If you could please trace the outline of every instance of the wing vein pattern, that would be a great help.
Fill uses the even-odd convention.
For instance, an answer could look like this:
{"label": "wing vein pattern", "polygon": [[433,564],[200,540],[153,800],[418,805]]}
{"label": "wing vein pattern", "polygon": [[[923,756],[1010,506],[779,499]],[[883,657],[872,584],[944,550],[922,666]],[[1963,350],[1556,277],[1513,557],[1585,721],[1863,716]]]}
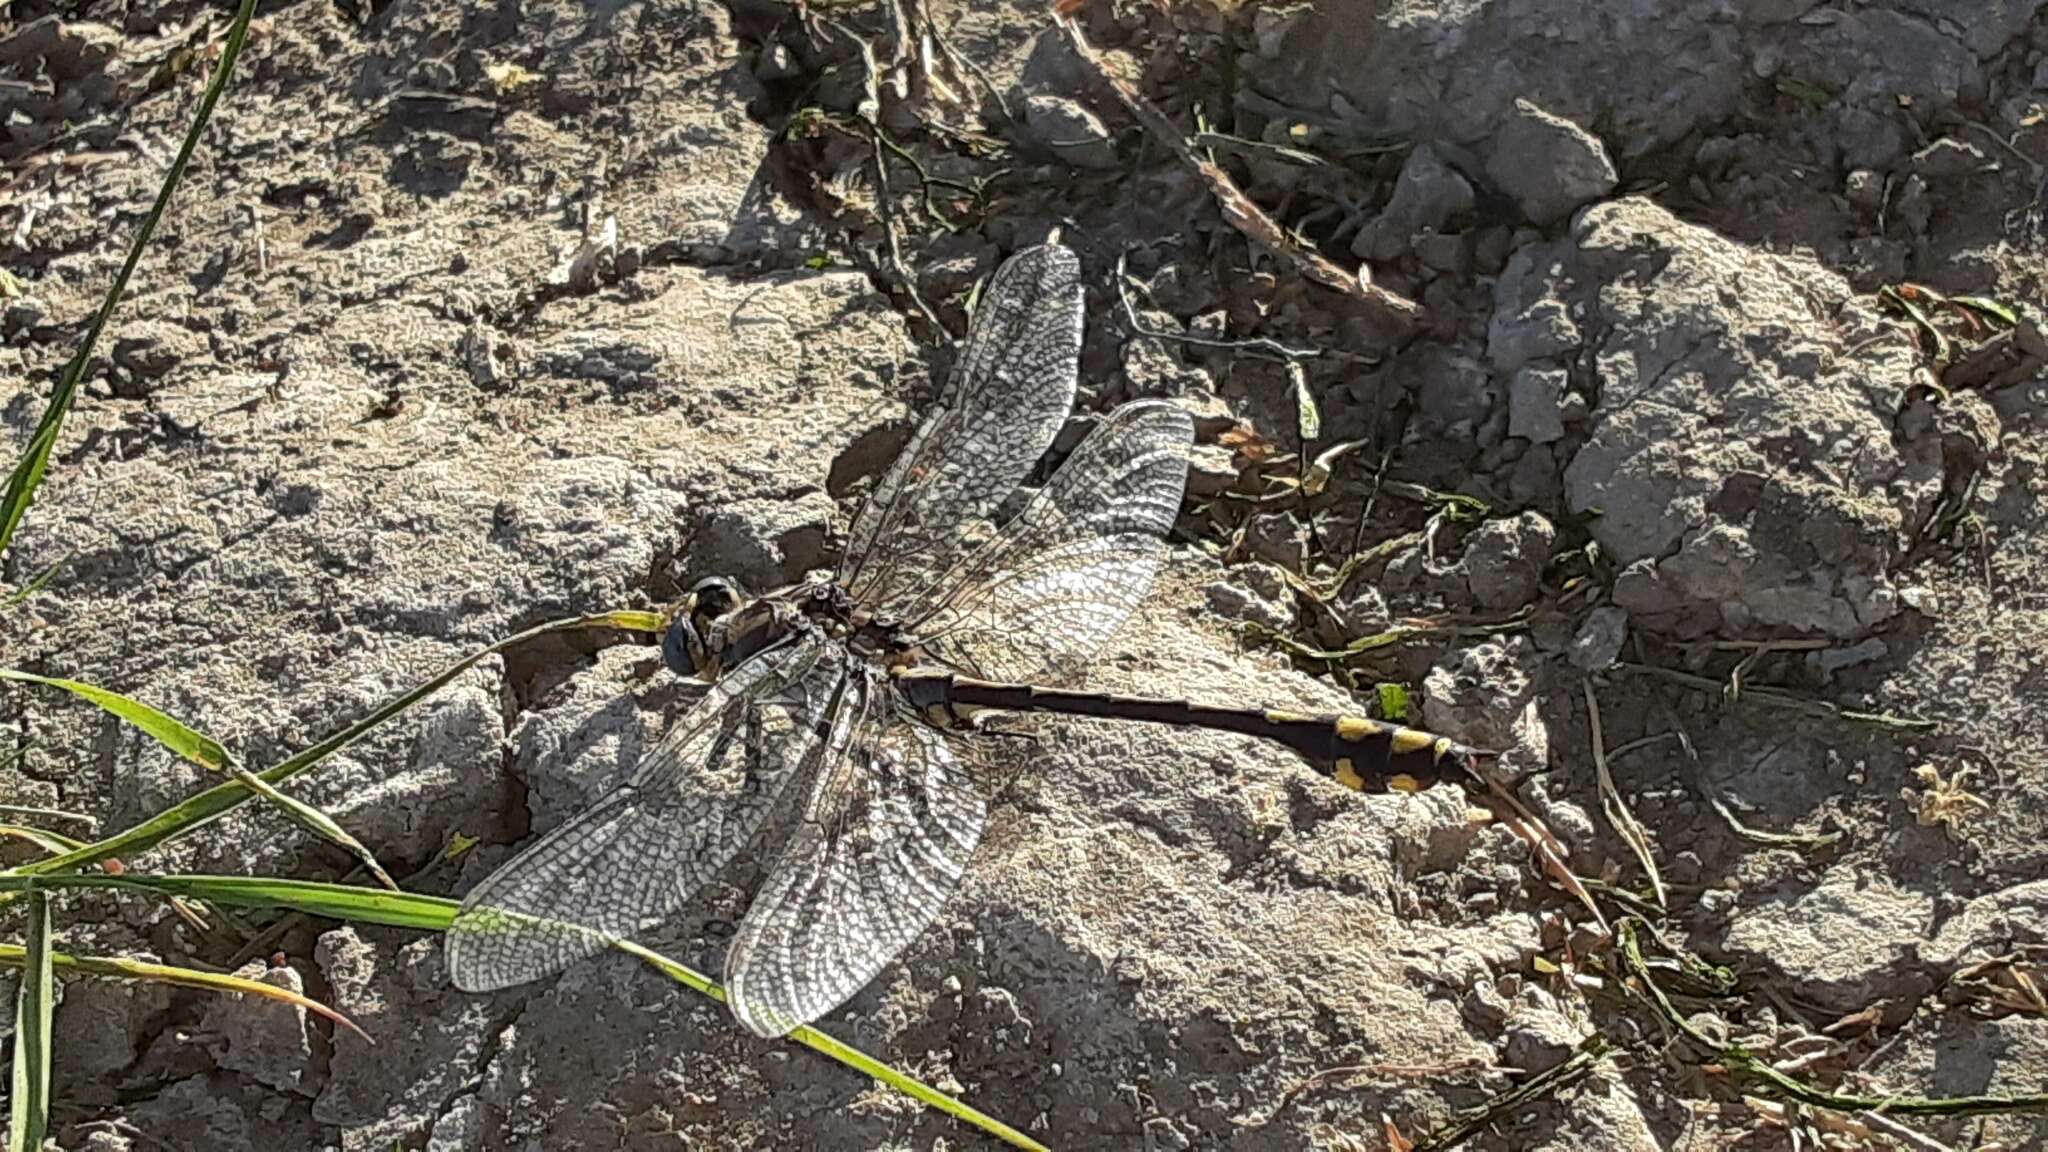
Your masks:
{"label": "wing vein pattern", "polygon": [[839,580],[858,602],[883,613],[891,612],[953,564],[987,528],[987,520],[1043,456],[1066,419],[1075,396],[1083,321],[1083,297],[1078,260],[1063,247],[1043,246],[1018,253],[997,271],[977,312],[967,346],[939,402],[881,481],[853,525]]}
{"label": "wing vein pattern", "polygon": [[485,991],[543,978],[638,931],[643,921],[671,913],[710,881],[759,831],[776,801],[808,758],[845,668],[839,650],[822,635],[811,633],[754,657],[724,676],[676,722],[625,783],[520,853],[470,892],[445,937],[451,978],[464,991]]}
{"label": "wing vein pattern", "polygon": [[959,363],[941,398],[855,519],[837,581],[847,595],[765,597],[771,607],[795,606],[793,634],[723,674],[646,755],[627,782],[537,841],[471,891],[444,939],[455,985],[476,992],[542,979],[678,909],[774,824],[788,831],[726,954],[726,994],[735,1017],[758,1035],[779,1036],[834,1009],[871,981],[928,927],[959,884],[987,826],[987,801],[960,759],[976,753],[971,738],[937,729],[912,712],[879,655],[909,649],[908,635],[940,662],[1001,680],[1069,680],[1148,596],[1182,502],[1194,427],[1186,410],[1156,400],[1127,404],[1106,416],[1006,525],[991,522],[1048,449],[1069,415],[1076,389],[1084,310],[1079,263],[1066,249],[1051,245],[1019,252],[993,276]]}
{"label": "wing vein pattern", "polygon": [[910,605],[905,616],[930,649],[946,661],[996,679],[1073,679],[1081,663],[1115,632],[1148,595],[1182,501],[1193,434],[1192,417],[1166,402],[1140,401],[1118,407],[1081,443],[1046,485],[1001,532]]}
{"label": "wing vein pattern", "polygon": [[868,668],[849,679],[849,700],[836,719],[810,802],[743,923],[727,959],[726,986],[733,1012],[752,1032],[776,1036],[830,1011],[867,984],[928,926],[957,886],[983,834],[987,803],[954,759],[954,751],[940,732],[896,713],[881,673]]}

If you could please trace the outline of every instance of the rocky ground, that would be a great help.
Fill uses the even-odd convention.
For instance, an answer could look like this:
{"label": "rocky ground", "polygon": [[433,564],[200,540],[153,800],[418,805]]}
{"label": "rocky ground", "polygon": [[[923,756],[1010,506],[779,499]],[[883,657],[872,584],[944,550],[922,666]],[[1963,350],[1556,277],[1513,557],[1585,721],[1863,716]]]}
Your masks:
{"label": "rocky ground", "polygon": [[[1602,805],[1603,761],[1666,889],[1657,954],[1728,965],[1735,983],[1677,1002],[1691,1025],[1831,1091],[1861,1096],[2025,1093],[2048,1079],[2048,670],[2048,343],[2040,326],[2048,154],[2048,17],[2037,4],[1747,2],[1073,6],[1077,42],[1032,4],[529,3],[465,8],[379,1],[266,5],[230,90],[111,330],[0,580],[6,666],[97,681],[184,717],[267,766],[491,639],[558,615],[662,602],[711,571],[766,587],[831,562],[852,509],[950,365],[973,288],[1009,252],[1059,230],[1089,275],[1081,424],[1124,399],[1174,397],[1206,418],[1169,577],[1093,676],[1099,686],[1324,709],[1408,693],[1429,726],[1494,749],[1616,916],[1650,893],[1649,877]],[[1563,1060],[1594,1034],[1617,1047],[1589,1078],[1492,1118],[1476,1148],[2040,1147],[2048,1124],[2020,1116],[1912,1120],[1774,1104],[1621,990],[1589,915],[1456,792],[1361,798],[1254,741],[1073,723],[999,797],[977,865],[934,929],[825,1028],[1061,1148],[1394,1148]],[[717,1006],[620,957],[493,997],[454,992],[434,937],[316,921],[263,936],[260,917],[203,936],[159,906],[64,899],[64,946],[228,969],[246,962],[351,1014],[375,1047],[296,1012],[145,985],[72,982],[57,1015],[57,1136],[70,1149],[940,1148],[987,1141],[801,1048],[751,1039]],[[0,12],[0,420],[22,445],[158,186],[219,49],[227,11],[175,0],[16,1]],[[627,768],[690,689],[655,671],[654,649],[606,637],[511,651],[322,768],[299,786],[419,890],[456,895]],[[62,808],[118,830],[204,786],[201,772],[97,713],[14,689],[1,696],[0,802]],[[339,878],[351,862],[274,816],[247,811],[127,867]],[[743,875],[655,943],[712,971],[745,903]]]}

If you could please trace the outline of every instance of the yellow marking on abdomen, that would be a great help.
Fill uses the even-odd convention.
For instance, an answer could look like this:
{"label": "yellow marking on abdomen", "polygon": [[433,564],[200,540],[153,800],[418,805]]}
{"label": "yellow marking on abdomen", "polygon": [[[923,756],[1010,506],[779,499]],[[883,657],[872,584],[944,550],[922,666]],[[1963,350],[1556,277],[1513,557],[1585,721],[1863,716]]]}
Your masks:
{"label": "yellow marking on abdomen", "polygon": [[1336,730],[1339,738],[1348,741],[1357,741],[1366,739],[1384,730],[1386,726],[1364,717],[1345,715],[1337,717]]}
{"label": "yellow marking on abdomen", "polygon": [[1340,758],[1335,762],[1334,771],[1335,778],[1340,784],[1355,790],[1364,791],[1368,788],[1366,782],[1356,770],[1350,758]]}
{"label": "yellow marking on abdomen", "polygon": [[1400,754],[1434,748],[1441,739],[1427,732],[1403,727],[1395,729],[1392,736],[1392,747],[1395,754]]}
{"label": "yellow marking on abdomen", "polygon": [[1425,786],[1413,776],[1401,772],[1388,778],[1388,787],[1390,791],[1412,794],[1422,791]]}

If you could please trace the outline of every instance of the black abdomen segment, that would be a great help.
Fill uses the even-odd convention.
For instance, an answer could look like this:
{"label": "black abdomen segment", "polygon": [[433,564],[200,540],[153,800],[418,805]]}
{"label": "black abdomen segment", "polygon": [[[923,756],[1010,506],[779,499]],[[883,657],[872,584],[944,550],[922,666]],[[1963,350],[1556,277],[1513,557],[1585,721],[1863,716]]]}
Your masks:
{"label": "black abdomen segment", "polygon": [[1217,708],[1186,701],[1045,688],[1024,684],[992,682],[941,673],[912,672],[899,676],[898,683],[909,702],[921,712],[941,722],[970,708],[1074,715],[1196,727],[1235,732],[1271,740],[1293,749],[1320,771],[1348,787],[1365,792],[1417,791],[1447,779],[1471,779],[1471,749],[1430,733],[1350,715],[1316,715],[1278,710]]}

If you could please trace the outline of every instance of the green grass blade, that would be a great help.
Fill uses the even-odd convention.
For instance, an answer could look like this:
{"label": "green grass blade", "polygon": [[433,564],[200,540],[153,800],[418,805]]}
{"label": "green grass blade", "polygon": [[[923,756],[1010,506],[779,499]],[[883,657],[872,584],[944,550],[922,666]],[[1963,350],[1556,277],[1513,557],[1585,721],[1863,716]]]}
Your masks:
{"label": "green grass blade", "polygon": [[968,1105],[892,1068],[868,1055],[808,1026],[803,1026],[791,1033],[791,1038],[894,1088],[935,1109],[980,1129],[1014,1147],[1032,1152],[1050,1152],[1045,1146],[1012,1127],[982,1113]]}
{"label": "green grass blade", "polygon": [[343,848],[363,864],[373,877],[388,887],[397,887],[370,851],[329,816],[314,807],[277,791],[272,785],[237,765],[231,753],[218,741],[151,706],[115,692],[84,682],[0,668],[0,679],[50,686],[68,691],[135,725],[174,753],[209,770],[228,773],[294,821]]}
{"label": "green grass blade", "polygon": [[224,771],[230,760],[228,752],[219,742],[153,707],[96,685],[64,678],[48,677],[0,667],[0,679],[60,688],[84,699],[134,725],[179,756],[214,771]]}
{"label": "green grass blade", "polygon": [[320,809],[284,794],[255,774],[237,766],[231,774],[241,785],[279,809],[295,822],[350,853],[378,883],[389,889],[396,890],[398,886],[369,849]]}
{"label": "green grass blade", "polygon": [[81,875],[37,876],[0,873],[0,892],[43,892],[66,889],[116,889],[200,900],[216,905],[249,908],[286,908],[335,920],[431,931],[444,930],[452,921],[460,904],[447,898],[348,885],[274,878],[215,875]]}
{"label": "green grass blade", "polygon": [[67,555],[49,565],[44,571],[33,578],[25,585],[0,601],[0,609],[12,610],[40,592],[69,561],[71,557]]}
{"label": "green grass blade", "polygon": [[[451,924],[460,906],[456,901],[440,897],[310,881],[211,875],[71,875],[33,876],[0,873],[0,892],[42,893],[49,890],[88,888],[142,891],[242,907],[279,907],[342,921],[438,931]],[[793,1031],[789,1038],[1018,1148],[1044,1151],[1043,1146],[1022,1133],[816,1029],[805,1027]],[[645,962],[677,982],[722,1003],[727,999],[723,988],[708,977],[679,962],[628,940],[612,946]],[[6,946],[0,946],[0,963],[6,963]]]}
{"label": "green grass blade", "polygon": [[[441,687],[489,655],[540,636],[557,632],[600,627],[659,633],[664,625],[660,613],[622,610],[542,624],[488,646],[459,661],[350,726],[285,761],[254,776],[268,784],[276,785],[318,764]],[[251,794],[241,782],[230,782],[206,790],[138,824],[72,852],[22,865],[13,871],[36,876],[67,872],[111,858],[135,854],[212,822],[243,803]]]}
{"label": "green grass blade", "polygon": [[[973,1126],[1017,1148],[1045,1152],[1049,1150],[1025,1134],[813,1027],[801,1026],[789,1033],[788,1038],[831,1058],[926,1105]],[[632,955],[674,979],[719,1002],[728,1001],[723,987],[702,974],[628,940],[613,944],[617,950]]]}
{"label": "green grass blade", "polygon": [[247,40],[248,28],[256,8],[256,0],[241,0],[212,76],[200,100],[193,119],[152,206],[144,218],[122,266],[92,322],[78,350],[61,375],[23,457],[10,474],[4,497],[0,497],[0,556],[4,554],[43,479],[64,419],[73,403],[95,349],[151,237],[183,175],[205,127],[227,85],[232,69]]}
{"label": "green grass blade", "polygon": [[[8,804],[0,804],[0,814],[34,819],[61,820],[82,824],[89,830],[96,826],[97,820],[88,814],[46,807]],[[19,763],[22,756],[18,754],[11,763]]]}
{"label": "green grass blade", "polygon": [[46,830],[28,826],[0,823],[0,838],[21,840],[33,844],[47,852],[57,854],[74,850],[83,846],[83,842]]}
{"label": "green grass blade", "polygon": [[[344,1014],[289,988],[236,976],[119,957],[80,957],[60,952],[51,952],[52,967],[81,974],[114,979],[153,981],[217,992],[232,992],[287,1003],[315,1013],[351,1030],[368,1042],[375,1043],[363,1030]],[[26,948],[0,943],[0,967],[26,967]]]}
{"label": "green grass blade", "polygon": [[16,1015],[11,1086],[10,1129],[10,1152],[41,1152],[47,1131],[51,1062],[51,1028],[54,990],[52,964],[50,901],[47,895],[35,892],[28,900],[28,921]]}

